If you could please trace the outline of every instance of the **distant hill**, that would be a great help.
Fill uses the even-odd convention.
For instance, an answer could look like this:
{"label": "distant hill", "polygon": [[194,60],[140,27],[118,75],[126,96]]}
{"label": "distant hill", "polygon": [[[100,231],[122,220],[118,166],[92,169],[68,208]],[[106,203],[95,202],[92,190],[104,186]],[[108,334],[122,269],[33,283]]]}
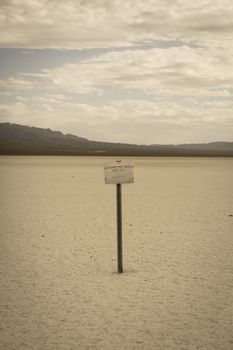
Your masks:
{"label": "distant hill", "polygon": [[85,138],[69,134],[64,134],[59,131],[51,131],[53,130],[8,123],[0,123],[0,154],[5,155],[88,155],[92,156],[96,155],[111,156],[226,156],[233,157],[233,142],[217,142],[202,144],[161,145],[142,145],[115,143],[91,141]]}

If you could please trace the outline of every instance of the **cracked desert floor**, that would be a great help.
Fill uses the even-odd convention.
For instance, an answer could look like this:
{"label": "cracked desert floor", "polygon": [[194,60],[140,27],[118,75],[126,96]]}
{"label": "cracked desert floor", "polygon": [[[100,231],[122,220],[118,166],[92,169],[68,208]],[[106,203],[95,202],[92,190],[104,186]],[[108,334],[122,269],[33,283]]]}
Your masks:
{"label": "cracked desert floor", "polygon": [[117,274],[116,247],[116,203],[115,185],[104,185],[104,164],[112,159],[98,157],[58,157],[0,156],[0,344],[0,350],[195,350],[233,350],[233,158],[130,158],[135,166],[134,173],[135,183],[122,185],[123,205],[123,230],[124,274]]}

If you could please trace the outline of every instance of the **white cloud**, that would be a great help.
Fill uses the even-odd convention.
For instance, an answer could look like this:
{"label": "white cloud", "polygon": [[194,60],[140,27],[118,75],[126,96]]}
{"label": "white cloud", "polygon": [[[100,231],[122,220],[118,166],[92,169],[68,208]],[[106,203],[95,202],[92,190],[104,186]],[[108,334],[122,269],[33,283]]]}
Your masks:
{"label": "white cloud", "polygon": [[16,78],[14,77],[9,77],[8,79],[4,80],[0,80],[0,87],[2,88],[9,89],[17,91],[29,91],[33,89],[39,88],[43,88],[47,85],[46,84],[45,82],[35,81],[34,79],[34,81],[27,79],[22,79],[22,77],[20,76]]}
{"label": "white cloud", "polygon": [[66,99],[66,104],[63,103],[63,98],[48,96],[41,98],[28,99],[24,98],[18,98],[18,101],[10,105],[0,105],[0,111],[4,111],[2,121],[6,120],[12,122],[60,130],[67,133],[71,133],[91,139],[96,140],[138,143],[172,143],[195,142],[204,142],[216,140],[232,140],[233,124],[232,116],[233,102],[210,101],[205,103],[194,100],[189,100],[188,106],[183,102],[171,102],[163,100],[155,102],[149,102],[137,100],[115,101],[107,105],[101,106],[93,106],[86,104],[81,104],[75,103]]}
{"label": "white cloud", "polygon": [[186,46],[182,46],[163,49],[157,48],[142,50],[128,50],[117,52],[116,51],[105,53],[91,59],[81,62],[65,65],[57,68],[44,70],[39,74],[25,74],[9,78],[0,82],[0,86],[3,86],[21,91],[26,90],[41,89],[58,91],[58,93],[71,93],[88,94],[92,92],[99,94],[104,94],[107,88],[114,88],[131,91],[140,90],[146,92],[152,96],[203,96],[207,97],[220,96],[232,96],[233,86],[233,73],[232,69],[233,61],[233,48],[229,48],[223,52],[214,48],[210,50],[203,48],[193,48]]}
{"label": "white cloud", "polygon": [[[2,100],[8,96],[8,102],[1,105],[1,120],[6,120],[43,127],[48,127],[74,133],[89,138],[109,141],[149,143],[193,142],[232,139],[233,55],[232,35],[233,29],[233,5],[231,0],[199,0],[193,1],[173,0],[69,0],[65,1],[45,0],[1,0],[0,5],[0,47],[39,48],[108,48],[94,57],[87,59],[84,53],[82,60],[54,68],[49,68],[30,73],[19,72],[0,81],[0,87],[3,92]],[[32,59],[36,59],[37,54],[35,49]],[[15,101],[12,93],[19,97]]]}
{"label": "white cloud", "polygon": [[1,2],[1,13],[0,17],[1,47],[20,47],[41,48],[45,47],[62,48],[112,47],[128,45],[138,41],[142,41],[154,39],[178,38],[188,40],[193,40],[207,44],[211,42],[220,43],[231,40],[233,27],[233,6],[231,0],[197,0],[192,2],[188,1],[146,0],[113,0],[109,1],[93,0],[69,0],[65,1],[45,0],[10,0]]}

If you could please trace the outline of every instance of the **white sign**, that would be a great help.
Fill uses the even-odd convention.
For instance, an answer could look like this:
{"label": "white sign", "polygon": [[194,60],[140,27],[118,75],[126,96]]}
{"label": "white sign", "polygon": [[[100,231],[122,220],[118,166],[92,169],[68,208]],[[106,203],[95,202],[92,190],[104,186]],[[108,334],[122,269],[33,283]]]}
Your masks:
{"label": "white sign", "polygon": [[134,181],[134,176],[133,174],[134,166],[132,163],[128,161],[117,160],[114,162],[108,163],[104,165],[105,173],[105,184],[114,184],[129,183],[133,183]]}

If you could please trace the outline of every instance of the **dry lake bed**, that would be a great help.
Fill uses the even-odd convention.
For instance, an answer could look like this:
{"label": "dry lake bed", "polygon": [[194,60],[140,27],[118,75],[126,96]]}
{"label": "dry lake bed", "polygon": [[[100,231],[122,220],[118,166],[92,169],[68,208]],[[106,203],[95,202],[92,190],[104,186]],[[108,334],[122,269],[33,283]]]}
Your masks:
{"label": "dry lake bed", "polygon": [[0,156],[0,350],[7,350],[166,350],[170,349],[179,350],[233,350],[233,158],[133,158],[135,183],[123,185],[123,222],[124,274],[117,274],[116,248],[115,185],[104,185],[104,163],[112,159],[97,157],[60,157]]}

